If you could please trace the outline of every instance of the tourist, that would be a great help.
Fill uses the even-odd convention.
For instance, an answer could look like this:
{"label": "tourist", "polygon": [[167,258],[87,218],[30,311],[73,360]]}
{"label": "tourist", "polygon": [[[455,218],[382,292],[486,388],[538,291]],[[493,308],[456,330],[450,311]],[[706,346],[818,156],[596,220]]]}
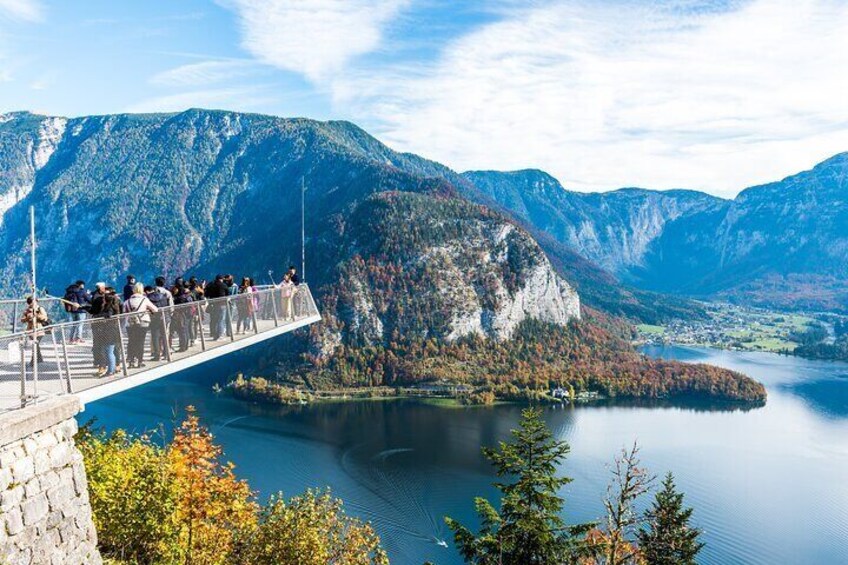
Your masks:
{"label": "tourist", "polygon": [[158,312],[158,308],[145,296],[143,283],[136,283],[133,288],[133,294],[124,302],[123,309],[124,313],[129,314],[126,320],[128,337],[127,360],[128,368],[140,368],[145,366],[143,359],[145,340],[151,321],[150,314]]}
{"label": "tourist", "polygon": [[[155,278],[155,290],[159,292],[164,298],[165,296],[166,304],[161,307],[167,306],[173,306],[174,303],[173,298],[173,294],[166,287],[166,278],[163,276],[159,276]],[[159,303],[155,305],[160,306]]]}
{"label": "tourist", "polygon": [[236,332],[242,334],[247,332],[251,326],[251,321],[255,311],[255,290],[249,277],[243,277],[238,289],[239,298],[237,300],[237,314],[238,312]]}
{"label": "tourist", "polygon": [[228,294],[231,296],[236,296],[239,292],[239,287],[235,284],[234,280],[234,276],[231,274],[226,274],[224,280],[228,290]]}
{"label": "tourist", "polygon": [[225,306],[221,300],[229,295],[229,289],[224,281],[224,275],[218,274],[213,282],[206,286],[205,293],[205,298],[213,302],[208,304],[210,334],[213,341],[221,338],[226,332],[226,327]]}
{"label": "tourist", "polygon": [[36,361],[39,363],[43,362],[43,358],[40,343],[45,334],[44,328],[49,325],[49,318],[45,309],[39,304],[33,304],[33,297],[29,296],[26,300],[27,306],[21,318],[21,322],[26,323],[26,330],[29,334],[34,353],[28,365],[32,367]]}
{"label": "tourist", "polygon": [[151,360],[155,362],[166,356],[166,349],[168,346],[168,337],[167,327],[168,315],[170,311],[169,307],[173,305],[173,296],[170,291],[164,290],[160,290],[162,286],[158,284],[160,281],[164,284],[164,278],[160,277],[156,279],[157,287],[146,286],[144,289],[145,294],[152,304],[157,307],[158,311],[152,314],[151,319],[150,331],[151,341]]}
{"label": "tourist", "polygon": [[281,299],[281,305],[283,316],[283,320],[288,321],[294,319],[293,312],[293,298],[295,291],[295,285],[292,280],[292,272],[287,272],[284,276],[279,286]]}
{"label": "tourist", "polygon": [[116,372],[117,357],[116,348],[121,338],[120,329],[117,316],[121,313],[121,302],[114,288],[108,287],[103,283],[97,283],[97,288],[92,301],[92,318],[92,334],[94,362],[98,377],[113,376]]}
{"label": "tourist", "polygon": [[123,289],[123,299],[125,303],[133,295],[136,282],[136,278],[132,275],[127,275],[126,279],[127,282]]}
{"label": "tourist", "polygon": [[66,289],[63,301],[66,310],[70,315],[71,320],[78,323],[71,326],[70,330],[69,343],[75,344],[83,341],[84,320],[88,317],[91,304],[91,295],[85,288],[85,282],[80,279]]}
{"label": "tourist", "polygon": [[195,304],[192,308],[193,313],[197,315],[188,326],[188,330],[189,346],[193,346],[197,338],[197,333],[203,329],[202,319],[205,311],[204,300],[204,289],[206,285],[206,280],[198,281],[196,277],[192,276],[189,280],[188,285],[189,292],[192,300]]}
{"label": "tourist", "polygon": [[296,266],[290,265],[287,274],[289,275],[291,283],[295,286],[297,286],[300,284],[300,280],[295,267]]}
{"label": "tourist", "polygon": [[97,282],[95,285],[95,289],[91,296],[89,311],[89,314],[92,318],[97,317],[101,314],[102,309],[104,305],[103,299],[105,295],[107,286],[104,282]]}
{"label": "tourist", "polygon": [[171,334],[176,333],[178,337],[178,352],[185,352],[191,344],[191,337],[194,326],[195,314],[195,308],[199,305],[194,302],[190,288],[183,286],[175,287],[175,293],[174,297],[175,307],[171,320]]}

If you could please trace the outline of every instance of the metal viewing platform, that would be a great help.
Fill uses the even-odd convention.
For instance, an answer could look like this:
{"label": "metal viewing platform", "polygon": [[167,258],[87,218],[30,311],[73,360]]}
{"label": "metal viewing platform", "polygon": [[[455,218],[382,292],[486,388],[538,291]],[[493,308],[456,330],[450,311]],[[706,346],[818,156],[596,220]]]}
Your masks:
{"label": "metal viewing platform", "polygon": [[[320,321],[320,316],[308,286],[301,283],[290,298],[279,288],[267,287],[254,292],[167,307],[149,315],[149,322],[139,322],[138,314],[130,313],[111,317],[56,323],[67,315],[56,298],[38,298],[38,304],[48,310],[53,323],[37,331],[23,331],[19,319],[26,306],[22,301],[0,301],[0,411],[18,409],[55,395],[76,394],[85,404],[163,377],[246,347]],[[95,355],[101,355],[105,343],[116,358],[116,373],[109,376],[98,376]],[[128,361],[133,352],[143,350],[143,366],[131,367]],[[154,340],[162,345],[158,360],[154,360]],[[34,368],[32,361],[40,348],[42,360]],[[138,327],[147,325],[141,342]],[[224,330],[218,337],[214,333],[218,328]]]}

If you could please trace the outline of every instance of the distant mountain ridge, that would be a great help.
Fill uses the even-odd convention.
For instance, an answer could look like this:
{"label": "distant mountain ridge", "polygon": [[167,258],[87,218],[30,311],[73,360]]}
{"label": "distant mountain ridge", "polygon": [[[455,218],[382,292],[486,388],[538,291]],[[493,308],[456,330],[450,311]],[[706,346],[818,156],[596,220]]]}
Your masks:
{"label": "distant mountain ridge", "polygon": [[[394,152],[353,124],[190,109],[180,114],[117,115],[70,119],[44,117],[26,113],[6,114],[0,120],[0,159],[6,190],[0,196],[7,204],[0,232],[6,250],[24,250],[28,233],[27,203],[37,206],[40,280],[54,288],[63,288],[70,278],[118,280],[129,271],[148,281],[158,272],[172,277],[190,272],[206,276],[221,271],[264,276],[269,267],[279,272],[300,253],[300,180],[307,188],[310,282],[339,287],[340,309],[336,316],[356,340],[384,341],[381,328],[404,327],[369,303],[385,301],[367,279],[337,278],[354,258],[371,257],[378,252],[370,248],[378,232],[390,239],[406,232],[421,234],[402,248],[378,254],[381,264],[404,260],[397,268],[413,272],[419,262],[433,261],[429,276],[418,279],[414,291],[420,300],[438,282],[430,309],[442,308],[446,320],[431,321],[423,331],[445,340],[471,334],[498,339],[508,339],[518,323],[528,317],[563,324],[580,315],[578,295],[554,269],[534,240],[503,216],[488,212],[480,216],[481,205],[445,205],[443,201],[461,201],[458,189],[471,190],[471,185],[447,168],[414,155]],[[8,253],[3,269],[5,280],[18,281],[26,270],[25,253]],[[370,214],[398,205],[417,210],[418,225],[407,225],[408,219],[384,211],[385,225],[373,225]],[[377,205],[372,196],[383,193],[406,194]],[[420,196],[415,207],[408,204],[412,193]],[[422,244],[415,255],[407,247]],[[432,248],[421,243],[433,238]],[[444,233],[444,222],[454,226]]]}
{"label": "distant mountain ridge", "polygon": [[39,282],[56,292],[74,279],[120,281],[128,272],[147,282],[157,274],[209,276],[219,271],[252,276],[267,283],[269,268],[277,278],[289,263],[299,263],[301,185],[306,187],[307,276],[321,308],[324,323],[311,327],[308,335],[267,345],[269,359],[283,367],[281,373],[314,387],[410,384],[439,378],[471,383],[508,398],[533,398],[555,383],[612,395],[661,397],[691,394],[735,400],[764,401],[765,388],[745,376],[716,368],[647,360],[628,343],[630,325],[583,306],[571,280],[587,287],[590,304],[618,313],[654,316],[665,297],[629,291],[603,270],[493,204],[474,184],[442,165],[414,155],[394,152],[353,124],[207,110],[190,110],[176,114],[110,115],[67,119],[18,113],[0,116],[0,198],[5,204],[0,231],[5,256],[0,265],[0,282],[6,294],[24,294],[26,287],[29,205],[37,209]]}
{"label": "distant mountain ridge", "polygon": [[830,158],[811,169],[777,182],[749,188],[730,201],[695,191],[682,190],[658,191],[631,189],[586,194],[568,191],[554,178],[541,171],[471,171],[463,174],[479,191],[519,217],[591,261],[607,268],[625,281],[645,289],[691,296],[750,301],[765,306],[845,310],[848,306],[848,152]]}
{"label": "distant mountain ridge", "polygon": [[[321,282],[332,279],[335,262],[325,260],[338,254],[334,235],[353,205],[372,193],[390,190],[442,192],[481,201],[486,199],[468,180],[444,166],[412,154],[395,152],[352,123],[337,121],[323,122],[221,111],[191,110],[174,114],[130,114],[67,118],[41,116],[25,112],[0,115],[0,240],[11,250],[26,248],[27,218],[25,202],[38,205],[40,233],[63,233],[62,238],[45,238],[40,247],[41,280],[51,288],[63,288],[69,272],[87,278],[116,279],[131,269],[139,276],[225,270],[236,264],[264,277],[270,265],[282,265],[299,259],[300,181],[306,179],[307,231],[307,261],[311,280]],[[564,250],[555,263],[560,274],[586,291],[588,304],[616,313],[653,320],[662,298],[634,296],[614,279],[580,257]],[[21,253],[9,253],[2,272],[6,280],[22,287],[27,260]],[[236,206],[252,211],[248,214],[232,214]]]}

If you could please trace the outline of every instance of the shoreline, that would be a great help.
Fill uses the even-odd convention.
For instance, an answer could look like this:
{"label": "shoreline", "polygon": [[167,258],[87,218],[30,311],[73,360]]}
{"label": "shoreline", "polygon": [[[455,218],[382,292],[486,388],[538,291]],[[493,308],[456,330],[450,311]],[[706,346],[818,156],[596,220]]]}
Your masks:
{"label": "shoreline", "polygon": [[[337,403],[412,400],[448,409],[486,407],[531,404],[543,404],[555,407],[602,406],[671,407],[729,411],[754,409],[765,405],[765,401],[714,398],[697,393],[664,397],[634,397],[626,396],[610,397],[595,393],[580,393],[575,397],[556,397],[547,393],[520,398],[509,398],[487,397],[487,402],[469,401],[469,397],[477,393],[454,395],[405,387],[350,388],[342,390],[303,391],[286,385],[269,384],[261,377],[245,378],[240,376],[225,386],[215,388],[215,393],[226,393],[235,399],[270,407],[293,407]],[[257,381],[262,385],[255,387],[251,384]],[[234,385],[238,381],[242,385]]]}

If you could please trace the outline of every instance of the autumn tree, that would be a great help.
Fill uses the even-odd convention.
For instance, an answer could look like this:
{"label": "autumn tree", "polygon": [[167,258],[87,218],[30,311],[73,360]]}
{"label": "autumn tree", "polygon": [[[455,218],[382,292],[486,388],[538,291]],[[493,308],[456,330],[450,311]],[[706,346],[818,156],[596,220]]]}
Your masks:
{"label": "autumn tree", "polygon": [[245,539],[234,563],[241,565],[322,565],[330,563],[338,565],[388,565],[388,559],[380,545],[380,541],[371,526],[345,514],[340,500],[333,498],[329,492],[307,490],[304,494],[286,501],[278,496],[273,498],[260,514],[259,522],[252,534]]}
{"label": "autumn tree", "polygon": [[446,524],[453,530],[456,545],[465,561],[482,565],[530,565],[568,562],[583,550],[583,536],[592,525],[567,526],[560,516],[564,503],[557,491],[570,482],[570,478],[556,475],[557,468],[569,451],[568,443],[555,440],[542,419],[540,410],[530,408],[523,411],[519,429],[512,430],[513,442],[500,442],[498,449],[484,448],[484,452],[493,464],[499,477],[514,478],[514,482],[499,482],[494,484],[502,494],[500,512],[482,497],[474,500],[482,525],[477,535],[452,518],[446,517]]}
{"label": "autumn tree", "polygon": [[197,564],[207,565],[224,564],[242,530],[252,525],[257,508],[247,483],[235,477],[232,464],[220,462],[221,448],[213,442],[212,435],[201,425],[193,407],[188,406],[186,419],[176,430],[169,452],[174,471],[174,483],[178,493],[176,520],[179,528],[180,543],[183,553],[183,561],[186,565]]}
{"label": "autumn tree", "polygon": [[178,557],[177,544],[178,531],[174,516],[178,496],[173,481],[173,473],[165,455],[165,450],[151,441],[150,436],[131,437],[121,430],[109,435],[93,431],[90,425],[82,426],[75,442],[83,455],[94,522],[97,530],[99,547],[103,555],[142,565],[173,562]]}
{"label": "autumn tree", "polygon": [[646,523],[640,530],[638,534],[640,549],[648,563],[652,565],[694,565],[696,557],[704,545],[699,539],[701,531],[689,524],[693,509],[684,507],[683,502],[683,493],[678,492],[671,471],[663,479],[662,488],[656,495],[652,507],[645,513]]}
{"label": "autumn tree", "polygon": [[157,445],[148,435],[131,436],[120,430],[108,435],[84,426],[76,439],[85,461],[90,497],[101,553],[114,564],[155,565],[304,565],[330,563],[341,565],[383,565],[388,561],[378,538],[370,525],[345,515],[340,501],[323,492],[311,491],[287,501],[277,496],[263,509],[256,504],[247,483],[235,477],[233,464],[221,461],[221,448],[214,443],[214,438],[201,424],[193,408],[188,406],[186,417],[169,444]]}

